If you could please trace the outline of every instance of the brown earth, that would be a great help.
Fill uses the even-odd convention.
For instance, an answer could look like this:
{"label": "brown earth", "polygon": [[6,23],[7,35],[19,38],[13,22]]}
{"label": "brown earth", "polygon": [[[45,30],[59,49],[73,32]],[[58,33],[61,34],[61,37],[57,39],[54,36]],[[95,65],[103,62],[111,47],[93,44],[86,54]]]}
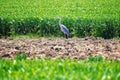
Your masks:
{"label": "brown earth", "polygon": [[5,58],[14,58],[16,56],[16,52],[17,53],[21,54],[25,52],[26,53],[28,58],[34,58],[38,57],[41,58],[48,57],[53,59],[60,58],[66,58],[68,57],[72,59],[88,59],[89,56],[92,55],[96,57],[96,56],[101,55],[103,58],[116,59],[120,60],[120,40],[116,39],[112,39],[106,40],[101,38],[87,37],[85,38],[71,38],[67,39],[63,38],[46,38],[32,39],[24,38],[6,39],[0,39],[0,57]]}

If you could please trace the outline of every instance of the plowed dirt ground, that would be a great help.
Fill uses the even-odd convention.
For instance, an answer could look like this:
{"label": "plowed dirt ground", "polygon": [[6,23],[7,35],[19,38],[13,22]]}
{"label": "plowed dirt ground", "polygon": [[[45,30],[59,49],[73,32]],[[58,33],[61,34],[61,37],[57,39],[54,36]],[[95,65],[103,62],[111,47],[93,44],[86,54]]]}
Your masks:
{"label": "plowed dirt ground", "polygon": [[86,59],[91,55],[96,56],[101,55],[103,58],[116,59],[120,60],[120,40],[118,39],[110,39],[106,40],[101,38],[87,37],[85,38],[71,38],[67,39],[63,38],[43,38],[35,39],[23,38],[5,39],[0,39],[0,57],[5,58],[14,58],[16,55],[16,53],[23,54],[21,53],[26,53],[28,59],[29,58],[33,58],[38,57],[43,58],[48,57],[53,59],[60,58],[65,58],[69,57],[71,59]]}

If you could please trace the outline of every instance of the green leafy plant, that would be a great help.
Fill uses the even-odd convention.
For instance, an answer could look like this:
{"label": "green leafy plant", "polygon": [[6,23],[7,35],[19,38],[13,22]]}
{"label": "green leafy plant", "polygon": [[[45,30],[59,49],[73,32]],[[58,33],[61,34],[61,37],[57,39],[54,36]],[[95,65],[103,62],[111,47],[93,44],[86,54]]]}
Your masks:
{"label": "green leafy plant", "polygon": [[28,80],[38,79],[36,80],[43,79],[47,80],[50,79],[54,80],[57,79],[75,79],[73,80],[82,79],[88,79],[88,78],[93,80],[98,79],[113,79],[118,80],[120,77],[119,73],[120,71],[120,67],[119,67],[120,62],[115,60],[111,61],[112,60],[105,60],[103,61],[100,56],[96,58],[92,58],[89,60],[79,60],[61,59],[57,59],[55,60],[47,58],[43,59],[35,59],[29,60],[31,59],[19,60],[14,59],[8,60],[4,59],[0,59],[0,74],[1,72],[0,78],[1,80],[4,79],[14,79],[23,80],[30,79]]}
{"label": "green leafy plant", "polygon": [[89,56],[89,61],[103,61],[103,57],[100,55],[96,56],[96,57],[92,55]]}
{"label": "green leafy plant", "polygon": [[26,57],[26,53],[22,53],[21,55],[18,53],[16,53],[16,55],[15,59],[18,60],[26,60],[27,56]]}

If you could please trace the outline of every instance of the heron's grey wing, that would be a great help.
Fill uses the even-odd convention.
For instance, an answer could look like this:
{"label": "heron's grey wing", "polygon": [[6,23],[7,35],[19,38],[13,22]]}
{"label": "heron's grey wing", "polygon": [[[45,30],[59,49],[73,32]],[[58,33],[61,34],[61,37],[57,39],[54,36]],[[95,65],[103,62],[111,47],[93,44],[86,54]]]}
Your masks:
{"label": "heron's grey wing", "polygon": [[70,35],[70,33],[66,26],[62,25],[61,24],[61,28],[64,33],[68,35]]}

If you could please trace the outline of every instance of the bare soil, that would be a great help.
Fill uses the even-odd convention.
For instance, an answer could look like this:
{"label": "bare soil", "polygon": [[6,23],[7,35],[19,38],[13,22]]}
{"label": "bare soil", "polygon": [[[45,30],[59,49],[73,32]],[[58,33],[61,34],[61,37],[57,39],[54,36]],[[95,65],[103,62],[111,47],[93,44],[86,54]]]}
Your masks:
{"label": "bare soil", "polygon": [[96,57],[96,56],[101,55],[103,58],[114,59],[120,60],[120,40],[118,39],[112,39],[106,40],[101,38],[87,37],[85,38],[71,38],[67,39],[63,38],[45,38],[33,39],[23,38],[5,39],[0,39],[0,57],[5,58],[10,58],[10,59],[15,57],[16,55],[16,53],[23,54],[21,53],[26,53],[28,59],[29,57],[30,59],[38,57],[39,58],[43,58],[48,57],[53,59],[60,58],[66,58],[68,57],[72,59],[88,59],[89,56],[92,55]]}

